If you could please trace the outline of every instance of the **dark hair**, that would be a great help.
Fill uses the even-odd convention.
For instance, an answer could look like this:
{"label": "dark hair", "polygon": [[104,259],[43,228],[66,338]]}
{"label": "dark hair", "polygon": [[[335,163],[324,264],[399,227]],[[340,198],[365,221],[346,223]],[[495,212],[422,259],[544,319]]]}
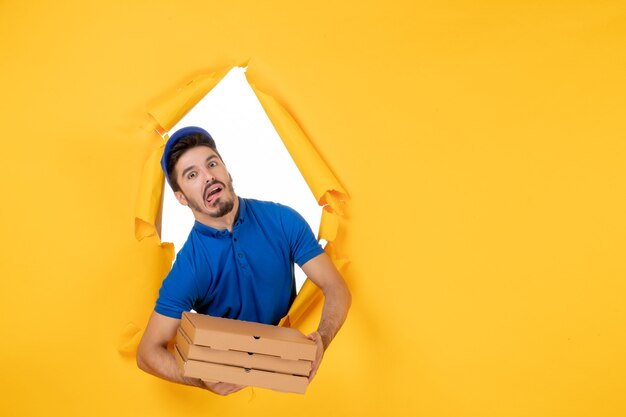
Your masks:
{"label": "dark hair", "polygon": [[170,185],[173,191],[181,191],[174,173],[174,168],[177,162],[184,153],[190,149],[200,146],[206,146],[213,150],[222,161],[221,156],[217,150],[215,142],[211,137],[200,133],[194,133],[178,139],[172,147],[168,156],[166,167],[167,167],[167,171],[170,181]]}

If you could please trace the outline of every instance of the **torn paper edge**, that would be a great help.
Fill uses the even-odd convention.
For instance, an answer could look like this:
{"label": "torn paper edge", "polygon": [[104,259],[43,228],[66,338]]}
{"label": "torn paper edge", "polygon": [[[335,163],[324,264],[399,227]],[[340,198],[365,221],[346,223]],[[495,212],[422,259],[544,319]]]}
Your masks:
{"label": "torn paper edge", "polygon": [[[291,114],[271,95],[258,89],[247,71],[246,78],[281,139],[320,205],[324,207],[317,239],[328,241],[325,250],[336,267],[341,272],[349,261],[339,256],[337,237],[339,231],[344,225],[344,207],[347,203],[348,195]],[[148,108],[148,113],[154,123],[154,131],[165,140],[153,149],[144,165],[136,203],[135,216],[135,236],[138,241],[149,237],[166,250],[166,255],[170,260],[174,260],[174,249],[171,243],[160,241],[158,226],[160,221],[164,181],[164,176],[161,170],[160,161],[168,135],[169,130],[221,81],[234,65],[209,74],[201,74],[186,83],[174,93],[167,95]],[[296,327],[321,300],[321,292],[311,281],[307,279],[280,325]],[[142,332],[133,322],[127,325],[137,330],[129,334],[127,330],[123,332],[118,349],[122,354],[127,355],[136,351]]]}

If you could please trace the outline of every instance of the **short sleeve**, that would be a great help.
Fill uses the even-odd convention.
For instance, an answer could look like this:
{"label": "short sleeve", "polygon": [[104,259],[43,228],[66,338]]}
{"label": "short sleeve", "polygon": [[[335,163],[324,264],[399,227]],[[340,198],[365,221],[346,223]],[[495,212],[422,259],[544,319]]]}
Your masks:
{"label": "short sleeve", "polygon": [[283,206],[284,208],[281,218],[283,227],[290,245],[291,254],[292,258],[300,267],[310,260],[324,252],[321,246],[315,237],[309,225],[303,217],[296,211],[289,207]]}
{"label": "short sleeve", "polygon": [[160,289],[158,298],[155,307],[156,312],[165,316],[173,318],[180,319],[184,311],[190,311],[201,296],[198,290],[196,269],[195,265],[189,257],[184,254],[184,248],[179,253],[170,271],[164,280]]}

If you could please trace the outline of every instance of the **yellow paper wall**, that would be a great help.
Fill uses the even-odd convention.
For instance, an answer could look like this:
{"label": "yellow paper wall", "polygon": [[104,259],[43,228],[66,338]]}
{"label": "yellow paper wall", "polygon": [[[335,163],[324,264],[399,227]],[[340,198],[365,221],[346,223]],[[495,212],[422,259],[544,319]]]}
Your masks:
{"label": "yellow paper wall", "polygon": [[[626,192],[626,7],[622,1],[495,2],[485,1],[431,2],[202,2],[26,2],[0,1],[0,75],[2,138],[0,187],[4,194],[1,215],[0,309],[3,329],[0,416],[242,416],[318,415],[468,416],[620,416],[626,414],[626,265]],[[351,260],[344,273],[353,294],[353,306],[346,325],[328,351],[321,370],[304,397],[249,389],[227,398],[160,381],[138,370],[129,356],[117,352],[121,341],[147,320],[168,262],[169,250],[150,239],[135,240],[135,204],[144,162],[160,142],[147,109],[192,78],[249,60],[255,86],[274,97],[293,116],[350,196],[340,256]]]}

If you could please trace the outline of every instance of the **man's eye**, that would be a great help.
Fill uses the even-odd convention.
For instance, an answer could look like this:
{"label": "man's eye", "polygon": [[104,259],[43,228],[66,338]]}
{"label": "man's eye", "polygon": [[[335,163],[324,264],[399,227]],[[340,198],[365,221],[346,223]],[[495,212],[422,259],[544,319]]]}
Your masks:
{"label": "man's eye", "polygon": [[208,166],[212,168],[213,167],[217,166],[217,163],[215,162],[210,162]]}
{"label": "man's eye", "polygon": [[187,176],[188,179],[192,179],[195,178],[196,174],[195,172],[190,172]]}

